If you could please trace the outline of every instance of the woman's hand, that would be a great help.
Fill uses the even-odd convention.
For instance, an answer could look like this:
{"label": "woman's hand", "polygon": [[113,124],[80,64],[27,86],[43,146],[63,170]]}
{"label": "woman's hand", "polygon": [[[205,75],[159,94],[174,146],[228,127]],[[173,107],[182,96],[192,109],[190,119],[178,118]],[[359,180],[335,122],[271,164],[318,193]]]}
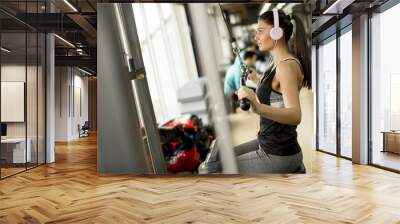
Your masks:
{"label": "woman's hand", "polygon": [[238,99],[240,100],[244,98],[247,98],[252,103],[256,102],[256,96],[254,92],[250,89],[247,87],[243,86],[242,85],[238,91],[237,96],[238,94]]}
{"label": "woman's hand", "polygon": [[260,80],[258,79],[256,71],[254,68],[250,67],[249,70],[250,70],[248,75],[247,78],[252,81],[258,85]]}

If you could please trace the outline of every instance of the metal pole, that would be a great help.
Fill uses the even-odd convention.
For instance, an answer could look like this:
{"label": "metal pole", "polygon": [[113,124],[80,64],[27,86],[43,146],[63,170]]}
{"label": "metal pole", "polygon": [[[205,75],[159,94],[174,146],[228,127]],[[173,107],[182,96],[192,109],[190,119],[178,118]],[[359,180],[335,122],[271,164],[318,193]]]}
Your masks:
{"label": "metal pole", "polygon": [[140,107],[139,110],[142,116],[150,154],[155,174],[166,174],[166,168],[164,158],[160,144],[160,139],[155,116],[154,110],[146,77],[145,69],[139,42],[132,4],[120,4],[117,6],[120,11],[122,26],[125,32],[120,32],[126,35],[125,38],[120,38],[127,41],[126,46],[129,53],[128,58],[133,59],[128,61],[130,67],[133,80],[133,91],[135,92],[136,100],[136,104]]}
{"label": "metal pole", "polygon": [[98,116],[98,153],[97,157],[98,161],[97,166],[98,172],[105,173],[153,174],[148,164],[148,160],[140,131],[140,127],[138,113],[132,88],[131,76],[129,72],[126,68],[125,58],[122,57],[120,43],[120,38],[116,20],[117,18],[113,4],[98,4],[98,52],[97,56],[98,78],[97,80],[98,84],[97,92],[98,102],[97,106]]}
{"label": "metal pole", "polygon": [[[45,132],[46,140],[46,144],[45,163],[51,163],[55,161],[55,142],[54,144],[55,138],[55,42],[53,33],[46,33],[46,57],[45,61],[46,65],[45,64],[46,94],[46,113],[45,117],[46,121],[46,134]],[[54,6],[49,2],[51,1],[46,1],[46,12],[54,12]]]}
{"label": "metal pole", "polygon": [[207,13],[207,5],[203,3],[193,4],[188,6],[192,17],[194,32],[196,36],[197,46],[199,46],[199,55],[201,58],[201,70],[204,71],[207,83],[207,88],[210,93],[212,112],[217,135],[219,140],[218,146],[224,173],[229,174],[236,174],[238,171],[236,160],[233,150],[232,139],[225,106],[223,92],[220,83],[220,77],[218,72],[217,59],[213,52],[214,47],[212,43],[212,35],[209,31],[209,19]]}

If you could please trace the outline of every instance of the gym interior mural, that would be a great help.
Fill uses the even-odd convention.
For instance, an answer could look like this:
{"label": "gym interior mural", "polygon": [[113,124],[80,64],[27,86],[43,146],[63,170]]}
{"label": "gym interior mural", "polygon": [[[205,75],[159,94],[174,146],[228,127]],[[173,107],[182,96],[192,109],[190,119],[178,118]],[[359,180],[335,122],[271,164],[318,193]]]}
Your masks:
{"label": "gym interior mural", "polygon": [[[234,174],[305,173],[311,170],[311,149],[313,144],[314,116],[311,71],[311,20],[310,5],[301,3],[257,4],[237,4],[233,3],[197,4],[149,3],[115,4],[98,4],[99,35],[98,74],[99,92],[103,81],[110,85],[110,76],[121,72],[121,79],[131,80],[131,98],[126,98],[133,103],[126,116],[136,116],[127,120],[140,130],[133,155],[142,165],[138,168],[131,168],[139,174]],[[106,152],[105,145],[113,138],[123,139],[99,128],[98,137],[98,172],[118,172],[107,168],[107,164],[124,160]],[[99,127],[122,122],[110,108],[127,106],[123,103],[119,104],[104,91],[98,99],[104,94],[109,99],[99,102]],[[120,64],[113,69],[112,63],[100,52],[115,52]],[[136,129],[126,126],[126,122],[119,125],[126,132]],[[115,24],[114,29],[108,28],[110,23]],[[151,106],[147,103],[146,99],[151,100]],[[159,143],[154,145],[154,138]],[[109,44],[114,48],[107,48]]]}

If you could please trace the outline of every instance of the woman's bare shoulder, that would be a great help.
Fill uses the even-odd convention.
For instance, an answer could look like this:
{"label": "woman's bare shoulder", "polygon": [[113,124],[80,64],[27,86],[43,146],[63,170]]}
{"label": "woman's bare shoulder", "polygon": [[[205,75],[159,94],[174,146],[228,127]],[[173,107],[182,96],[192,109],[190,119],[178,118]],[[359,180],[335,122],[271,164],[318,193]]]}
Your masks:
{"label": "woman's bare shoulder", "polygon": [[296,77],[298,76],[302,76],[301,67],[301,66],[297,61],[293,59],[288,59],[290,60],[285,60],[280,62],[277,67],[276,70],[278,80],[281,77],[292,76]]}

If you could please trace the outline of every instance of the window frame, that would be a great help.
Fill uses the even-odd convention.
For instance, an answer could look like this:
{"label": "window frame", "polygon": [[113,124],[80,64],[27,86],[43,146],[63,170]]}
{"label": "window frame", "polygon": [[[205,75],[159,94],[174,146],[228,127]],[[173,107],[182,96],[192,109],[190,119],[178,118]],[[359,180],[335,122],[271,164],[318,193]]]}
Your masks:
{"label": "window frame", "polygon": [[368,66],[367,70],[368,86],[368,110],[367,114],[368,120],[368,159],[368,165],[379,168],[385,170],[397,173],[400,173],[400,170],[388,167],[383,165],[377,164],[373,162],[373,144],[372,115],[373,117],[372,108],[372,78],[372,40],[373,40],[372,35],[372,24],[373,14],[381,14],[395,6],[400,4],[397,0],[389,0],[377,8],[368,11],[368,30],[367,34],[368,42]]}
{"label": "window frame", "polygon": [[[352,32],[352,24],[351,22],[340,29],[336,29],[336,32],[318,41],[316,45],[316,58],[315,56],[316,64],[316,124],[316,151],[322,152],[331,155],[348,160],[352,161],[352,158],[342,155],[341,151],[341,124],[340,111],[341,113],[340,106],[341,102],[340,91],[341,72],[340,61],[340,45],[341,39],[340,41],[341,36],[348,32]],[[320,148],[319,138],[320,134],[319,125],[320,121],[319,112],[319,104],[320,102],[319,97],[318,90],[320,86],[319,61],[320,56],[318,48],[319,49],[321,44],[325,44],[332,41],[336,41],[336,59],[335,64],[336,62],[336,152],[334,153],[328,151]]]}
{"label": "window frame", "polygon": [[[153,74],[154,85],[158,91],[151,93],[157,96],[157,105],[156,107],[161,109],[161,112],[156,112],[156,118],[158,122],[163,122],[171,118],[171,114],[175,114],[166,103],[164,94],[162,94],[162,89],[161,77],[163,74],[159,71],[160,67],[156,59],[156,50],[154,46],[155,37],[161,33],[161,37],[168,62],[168,71],[171,76],[170,78],[174,80],[170,85],[171,88],[178,90],[178,88],[188,81],[192,80],[198,77],[198,69],[196,61],[196,54],[191,37],[181,36],[183,35],[187,35],[187,32],[182,32],[183,27],[178,26],[178,19],[181,15],[180,9],[181,10],[185,13],[188,29],[190,29],[189,16],[183,4],[178,4],[170,3],[171,14],[167,16],[163,15],[161,4],[154,3],[161,20],[157,28],[150,33],[147,24],[148,20],[146,16],[146,12],[145,8],[147,4],[135,3],[132,7],[137,7],[138,10],[134,10],[136,14],[139,11],[144,32],[143,39],[140,40],[141,48],[147,48],[149,57],[148,62],[152,68]],[[171,43],[178,40],[180,40],[183,45],[178,54],[174,54]],[[168,29],[172,27],[176,29],[176,36],[177,40],[172,40]],[[190,64],[188,62],[187,55],[192,55],[193,60]],[[179,64],[186,66],[178,70],[175,66]],[[175,94],[178,97],[177,90]]]}

